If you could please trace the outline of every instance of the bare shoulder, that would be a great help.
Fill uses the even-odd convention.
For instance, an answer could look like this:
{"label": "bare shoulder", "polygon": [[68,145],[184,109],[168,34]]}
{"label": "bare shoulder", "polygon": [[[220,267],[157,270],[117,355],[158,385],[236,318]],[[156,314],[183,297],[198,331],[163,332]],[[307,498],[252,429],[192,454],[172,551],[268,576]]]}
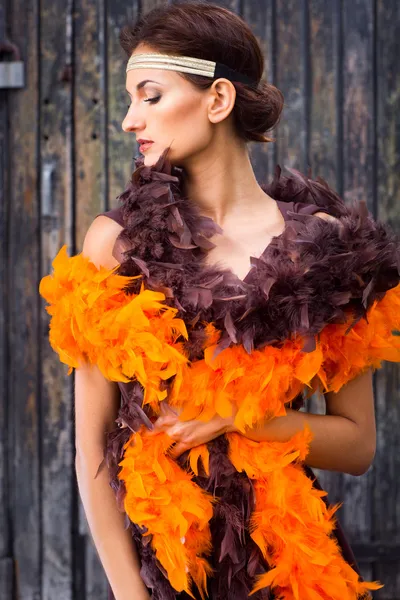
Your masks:
{"label": "bare shoulder", "polygon": [[97,267],[102,266],[112,269],[120,264],[113,255],[113,251],[116,240],[123,227],[112,219],[104,215],[99,215],[92,222],[86,233],[82,249],[82,254],[88,257]]}

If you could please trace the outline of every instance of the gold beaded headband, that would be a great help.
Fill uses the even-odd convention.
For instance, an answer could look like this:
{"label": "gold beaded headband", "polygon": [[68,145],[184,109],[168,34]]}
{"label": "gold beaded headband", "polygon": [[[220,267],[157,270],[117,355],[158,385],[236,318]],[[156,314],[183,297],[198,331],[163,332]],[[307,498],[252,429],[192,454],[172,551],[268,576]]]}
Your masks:
{"label": "gold beaded headband", "polygon": [[176,56],[161,54],[140,54],[131,56],[128,61],[126,71],[139,68],[151,68],[178,71],[193,74],[201,75],[215,79],[221,77],[225,78],[231,81],[237,81],[252,86],[257,86],[257,82],[247,76],[232,69],[224,64],[207,60],[183,56]]}

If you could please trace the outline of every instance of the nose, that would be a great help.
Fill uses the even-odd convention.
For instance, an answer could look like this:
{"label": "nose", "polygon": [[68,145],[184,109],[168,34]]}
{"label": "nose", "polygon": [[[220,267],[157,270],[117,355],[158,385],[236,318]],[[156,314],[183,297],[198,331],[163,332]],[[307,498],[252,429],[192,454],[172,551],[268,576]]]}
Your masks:
{"label": "nose", "polygon": [[121,127],[124,132],[136,132],[144,129],[144,119],[139,116],[138,111],[134,112],[131,106],[128,111],[124,119],[123,119]]}

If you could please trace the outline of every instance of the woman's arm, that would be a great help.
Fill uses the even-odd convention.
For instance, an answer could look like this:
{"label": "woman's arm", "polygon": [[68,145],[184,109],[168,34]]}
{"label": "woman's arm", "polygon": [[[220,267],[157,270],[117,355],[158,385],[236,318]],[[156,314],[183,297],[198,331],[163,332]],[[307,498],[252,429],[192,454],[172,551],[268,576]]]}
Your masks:
{"label": "woman's arm", "polygon": [[[150,597],[139,573],[140,567],[136,547],[129,530],[125,530],[124,515],[118,510],[114,493],[109,484],[108,470],[103,468],[95,478],[98,468],[103,459],[106,432],[114,428],[120,401],[120,392],[117,384],[106,379],[96,366],[85,365],[75,371],[75,418],[76,472],[79,490],[93,540],[109,581],[114,593],[116,600],[144,600]],[[89,229],[84,242],[83,253],[87,256],[98,266],[102,264],[108,268],[113,268],[117,263],[112,257],[112,250],[116,237],[121,229],[119,225],[104,216],[96,218]]]}
{"label": "woman's arm", "polygon": [[[372,381],[372,371],[368,370],[341,388],[338,393],[330,392],[325,394],[326,404],[326,415],[310,414],[286,408],[287,415],[275,418],[267,422],[263,426],[250,429],[245,434],[248,438],[257,441],[286,441],[296,433],[302,430],[307,422],[314,435],[305,463],[312,467],[343,472],[358,476],[365,473],[371,465],[375,455],[376,447],[376,435],[374,405]],[[322,212],[318,212],[313,215],[328,221],[335,221],[341,226],[340,221],[331,215]],[[227,431],[236,431],[232,423],[227,427]]]}
{"label": "woman's arm", "polygon": [[97,367],[86,366],[75,371],[75,406],[76,452],[75,465],[79,491],[93,540],[106,574],[117,600],[149,599],[149,594],[139,574],[140,566],[136,549],[130,530],[124,529],[124,515],[118,510],[114,493],[109,484],[108,469],[102,469],[95,479],[98,468],[103,459],[103,452],[106,431],[111,429],[118,410],[119,402],[119,390],[117,384],[106,380]]}
{"label": "woman's arm", "polygon": [[170,451],[170,455],[175,459],[186,450],[207,442],[224,433],[236,432],[254,441],[270,441],[285,442],[298,432],[303,430],[307,422],[314,435],[305,463],[312,467],[343,472],[355,475],[362,475],[367,471],[375,456],[376,440],[372,372],[369,370],[351,381],[337,393],[326,393],[326,415],[312,414],[286,408],[287,415],[270,419],[262,425],[249,428],[245,434],[238,432],[234,425],[234,415],[226,419],[217,416],[205,423],[199,420],[179,421],[179,417],[172,413],[158,418],[152,434],[156,434],[160,431],[165,431],[176,444]]}
{"label": "woman's arm", "polygon": [[[305,463],[312,467],[343,472],[355,475],[362,475],[367,471],[373,460],[376,448],[376,435],[372,378],[372,371],[368,370],[341,388],[338,393],[329,392],[325,394],[326,402],[326,415],[311,414],[287,408],[287,415],[273,418],[262,426],[247,430],[245,436],[256,441],[287,441],[296,433],[302,430],[307,422],[314,435]],[[236,431],[235,427],[230,423],[226,431]]]}

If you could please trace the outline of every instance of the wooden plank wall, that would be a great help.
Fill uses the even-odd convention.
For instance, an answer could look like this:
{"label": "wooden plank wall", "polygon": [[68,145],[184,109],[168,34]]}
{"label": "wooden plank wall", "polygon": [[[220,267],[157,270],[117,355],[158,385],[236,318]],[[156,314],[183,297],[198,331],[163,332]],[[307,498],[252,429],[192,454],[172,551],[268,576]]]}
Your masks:
{"label": "wooden plank wall", "polygon": [[[158,0],[33,0],[0,0],[0,42],[7,38],[18,45],[26,65],[26,87],[21,90],[0,91],[0,596],[0,600],[106,600],[106,584],[78,497],[74,469],[72,378],[68,377],[47,343],[48,320],[36,290],[41,276],[49,272],[52,258],[65,242],[73,253],[80,250],[86,230],[96,214],[111,206],[127,182],[137,149],[131,137],[120,130],[126,106],[124,74],[125,58],[118,45],[118,32],[123,23],[163,2]],[[396,0],[225,0],[217,3],[239,13],[250,23],[266,54],[265,76],[285,93],[285,110],[273,145],[250,144],[253,166],[260,181],[270,177],[277,162],[325,177],[348,201],[365,198],[374,216],[387,222],[400,232],[400,138],[399,119],[400,87],[399,44],[400,3]],[[381,578],[386,586],[373,596],[381,600],[397,600],[400,596],[400,496],[399,483],[400,461],[397,449],[400,444],[400,368],[388,364],[374,376],[378,441],[375,462],[366,475],[357,477],[326,472],[319,474],[332,502],[345,501],[338,515],[352,542],[365,578]],[[309,410],[323,411],[321,400],[313,397]]]}
{"label": "wooden plank wall", "polygon": [[[12,536],[9,509],[10,504],[7,495],[8,483],[9,479],[7,446],[8,414],[9,416],[8,402],[6,402],[8,357],[7,352],[7,339],[8,307],[5,281],[7,281],[7,266],[6,261],[8,242],[8,233],[7,229],[9,205],[6,201],[5,191],[8,187],[8,179],[7,175],[9,167],[8,154],[6,150],[8,143],[8,114],[5,99],[5,93],[0,90],[0,600],[5,600],[12,596],[12,578],[13,572],[12,549]],[[0,4],[0,40],[5,38],[6,31],[6,7]]]}

